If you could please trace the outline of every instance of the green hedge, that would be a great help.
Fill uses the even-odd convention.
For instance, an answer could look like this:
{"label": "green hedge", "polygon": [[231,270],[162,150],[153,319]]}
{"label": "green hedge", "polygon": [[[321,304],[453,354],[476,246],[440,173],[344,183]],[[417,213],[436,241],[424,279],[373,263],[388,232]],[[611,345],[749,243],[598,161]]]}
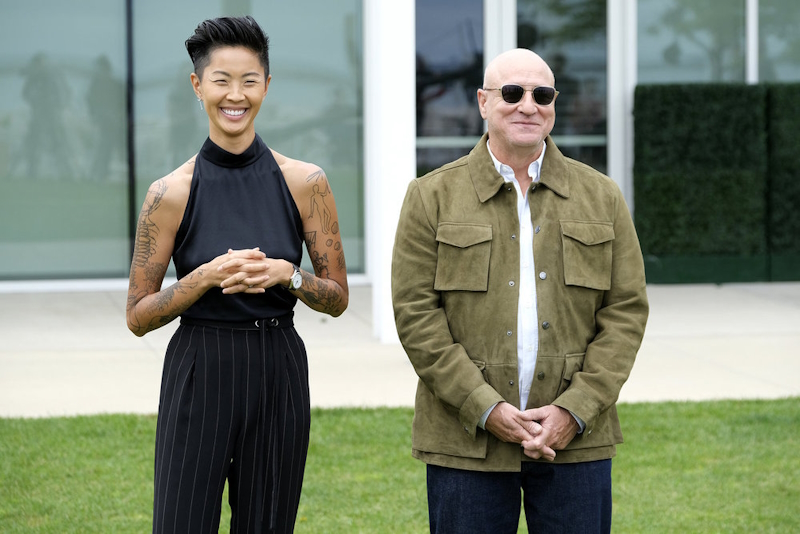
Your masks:
{"label": "green hedge", "polygon": [[678,85],[643,85],[636,88],[634,104],[634,181],[635,217],[646,265],[648,281],[657,283],[730,282],[772,280],[800,280],[800,182],[792,177],[792,171],[800,168],[800,153],[793,144],[793,137],[800,129],[800,85],[682,84]]}
{"label": "green hedge", "polygon": [[800,176],[800,148],[798,148],[798,136],[800,136],[800,84],[769,84],[768,108],[769,130],[769,161],[768,184],[769,189],[768,240],[770,254],[771,280],[800,280]]}

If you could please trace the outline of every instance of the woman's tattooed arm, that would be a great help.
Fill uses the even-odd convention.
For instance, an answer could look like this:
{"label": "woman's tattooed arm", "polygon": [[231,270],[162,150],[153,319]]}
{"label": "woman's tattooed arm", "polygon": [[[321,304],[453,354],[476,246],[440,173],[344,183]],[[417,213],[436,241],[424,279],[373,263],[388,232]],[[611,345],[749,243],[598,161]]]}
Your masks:
{"label": "woman's tattooed arm", "polygon": [[336,316],[344,312],[348,304],[348,291],[345,259],[339,228],[338,217],[332,191],[326,175],[321,169],[316,168],[305,179],[309,200],[307,205],[309,210],[304,221],[305,242],[314,268],[314,274],[303,271],[303,284],[297,292],[299,298],[313,309]]}

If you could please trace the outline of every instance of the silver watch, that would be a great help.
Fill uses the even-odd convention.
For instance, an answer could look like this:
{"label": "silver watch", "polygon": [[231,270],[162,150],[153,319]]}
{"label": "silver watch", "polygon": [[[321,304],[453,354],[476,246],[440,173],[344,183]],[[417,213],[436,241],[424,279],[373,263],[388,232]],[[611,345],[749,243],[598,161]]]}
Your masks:
{"label": "silver watch", "polygon": [[294,271],[290,279],[288,286],[289,290],[296,290],[300,288],[302,284],[302,275],[300,270],[298,266],[292,264]]}

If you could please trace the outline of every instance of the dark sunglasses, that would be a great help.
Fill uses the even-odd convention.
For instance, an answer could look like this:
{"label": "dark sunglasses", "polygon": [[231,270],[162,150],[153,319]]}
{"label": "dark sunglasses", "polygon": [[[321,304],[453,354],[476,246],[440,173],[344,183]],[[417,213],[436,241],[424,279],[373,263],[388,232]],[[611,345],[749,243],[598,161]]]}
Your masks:
{"label": "dark sunglasses", "polygon": [[551,104],[559,93],[554,87],[546,86],[538,86],[532,89],[526,90],[521,85],[509,84],[498,88],[484,88],[485,91],[491,91],[496,90],[500,91],[504,101],[510,104],[514,104],[520,102],[526,91],[530,91],[536,104],[546,106]]}

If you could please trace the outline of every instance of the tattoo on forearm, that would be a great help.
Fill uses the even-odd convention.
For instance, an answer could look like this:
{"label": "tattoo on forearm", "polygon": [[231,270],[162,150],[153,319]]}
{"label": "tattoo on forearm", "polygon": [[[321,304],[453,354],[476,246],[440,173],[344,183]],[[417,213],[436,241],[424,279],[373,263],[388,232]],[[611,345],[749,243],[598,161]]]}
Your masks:
{"label": "tattoo on forearm", "polygon": [[338,310],[341,306],[342,298],[339,292],[334,288],[329,287],[334,281],[312,277],[310,274],[304,272],[303,277],[304,278],[302,290],[309,304],[313,306],[317,306],[321,307],[321,311],[330,312]]}

